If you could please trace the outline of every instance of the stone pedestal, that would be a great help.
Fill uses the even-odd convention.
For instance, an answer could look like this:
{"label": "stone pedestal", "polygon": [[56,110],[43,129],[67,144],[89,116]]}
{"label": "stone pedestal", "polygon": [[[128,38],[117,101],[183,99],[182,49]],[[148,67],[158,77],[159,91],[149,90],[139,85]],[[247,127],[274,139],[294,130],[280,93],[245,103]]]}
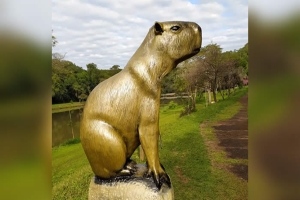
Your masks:
{"label": "stone pedestal", "polygon": [[173,187],[169,188],[167,185],[163,185],[159,191],[151,178],[146,178],[142,176],[146,171],[147,169],[145,165],[139,164],[137,167],[137,172],[134,176],[130,177],[108,180],[102,180],[96,177],[92,178],[89,189],[89,195],[88,199],[91,200],[174,200],[174,194]]}

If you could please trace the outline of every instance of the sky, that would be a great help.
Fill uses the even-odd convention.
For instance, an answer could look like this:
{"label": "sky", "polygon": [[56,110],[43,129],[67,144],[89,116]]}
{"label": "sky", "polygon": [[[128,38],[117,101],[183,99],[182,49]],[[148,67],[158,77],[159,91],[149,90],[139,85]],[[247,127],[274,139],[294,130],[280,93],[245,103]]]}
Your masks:
{"label": "sky", "polygon": [[53,49],[53,53],[65,54],[65,60],[68,60],[85,69],[88,63],[95,63],[98,69],[108,69],[115,65],[120,65],[120,68],[124,68],[130,58],[134,53],[142,42],[148,32],[149,28],[156,22],[171,21],[190,21],[195,22],[201,26],[203,39],[202,46],[206,46],[212,42],[218,44],[224,51],[237,50],[243,47],[248,41],[248,1],[242,0],[224,0],[220,1],[204,0],[143,0],[132,0],[128,1],[114,0],[88,0],[84,1],[74,0],[52,0],[52,33],[57,39],[58,43]]}

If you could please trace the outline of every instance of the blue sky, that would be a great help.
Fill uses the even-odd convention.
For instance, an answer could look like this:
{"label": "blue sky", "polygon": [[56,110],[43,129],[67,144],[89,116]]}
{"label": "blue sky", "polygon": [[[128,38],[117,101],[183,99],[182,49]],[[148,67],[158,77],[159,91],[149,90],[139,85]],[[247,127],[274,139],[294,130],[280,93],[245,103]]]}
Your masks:
{"label": "blue sky", "polygon": [[52,0],[52,24],[53,34],[57,39],[59,43],[53,48],[53,52],[66,54],[65,59],[71,61],[81,67],[86,68],[86,64],[93,62],[100,69],[108,69],[114,65],[120,65],[122,69],[144,39],[150,27],[157,21],[192,21],[197,23],[202,27],[203,33],[203,47],[213,42],[219,44],[224,51],[239,49],[245,45],[248,41],[248,1],[228,0],[219,1],[203,0],[162,0],[158,1],[152,0],[132,0],[128,2],[119,0],[110,1],[106,0],[89,0],[85,1],[73,0]]}
{"label": "blue sky", "polygon": [[198,4],[200,2],[197,0],[188,0],[193,4]]}

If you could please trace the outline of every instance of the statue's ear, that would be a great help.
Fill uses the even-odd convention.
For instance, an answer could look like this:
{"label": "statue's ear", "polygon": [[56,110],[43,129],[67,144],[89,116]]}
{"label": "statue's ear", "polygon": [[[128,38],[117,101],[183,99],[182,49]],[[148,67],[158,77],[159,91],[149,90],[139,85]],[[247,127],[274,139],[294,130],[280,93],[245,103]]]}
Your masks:
{"label": "statue's ear", "polygon": [[155,34],[156,35],[160,35],[164,32],[162,27],[163,27],[161,23],[157,22],[156,21],[154,26]]}

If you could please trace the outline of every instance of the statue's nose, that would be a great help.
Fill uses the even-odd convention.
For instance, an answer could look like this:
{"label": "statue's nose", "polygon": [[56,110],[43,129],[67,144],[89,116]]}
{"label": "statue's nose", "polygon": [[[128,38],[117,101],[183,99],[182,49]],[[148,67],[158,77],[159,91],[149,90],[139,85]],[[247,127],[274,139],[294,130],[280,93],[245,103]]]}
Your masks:
{"label": "statue's nose", "polygon": [[195,23],[194,27],[196,34],[197,32],[201,34],[202,32],[202,31],[201,27],[197,24]]}
{"label": "statue's nose", "polygon": [[198,24],[197,30],[198,28],[199,33],[202,33],[202,30],[200,26]]}

